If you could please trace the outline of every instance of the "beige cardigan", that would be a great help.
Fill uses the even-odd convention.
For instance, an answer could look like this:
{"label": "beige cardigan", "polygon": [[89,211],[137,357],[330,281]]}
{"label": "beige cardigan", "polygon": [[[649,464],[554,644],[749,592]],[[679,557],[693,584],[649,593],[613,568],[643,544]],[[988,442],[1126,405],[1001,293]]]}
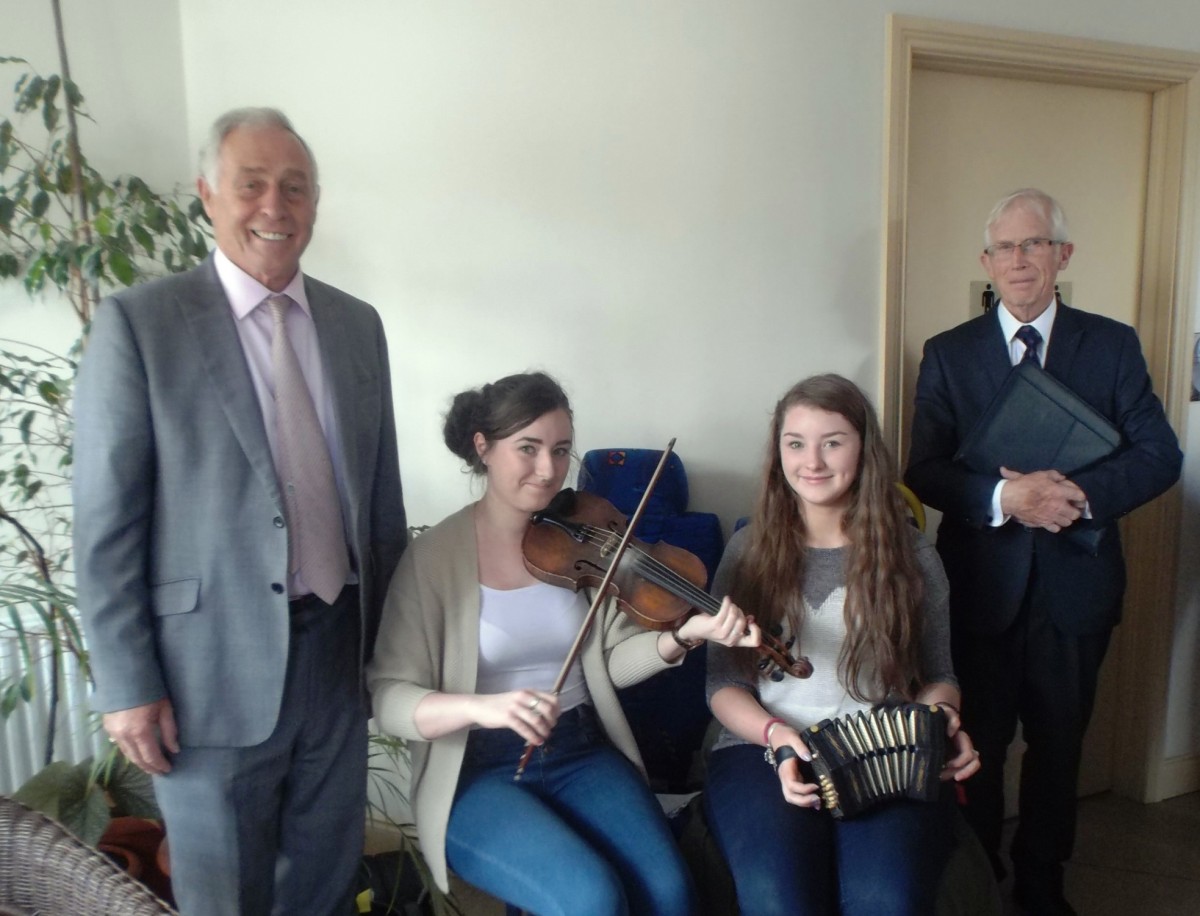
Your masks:
{"label": "beige cardigan", "polygon": [[[422,851],[440,888],[448,890],[445,838],[450,809],[462,765],[468,733],[465,729],[431,741],[422,739],[414,724],[414,710],[422,698],[435,691],[470,694],[475,692],[481,600],[472,505],[466,506],[414,540],[405,552],[390,585],[373,658],[366,673],[379,729],[409,741],[412,758],[412,779],[409,797]],[[609,739],[644,773],[643,765],[632,733],[619,705],[616,689],[634,684],[673,665],[663,660],[657,650],[657,633],[639,628],[610,601],[605,604],[582,649],[581,662],[590,697]]]}

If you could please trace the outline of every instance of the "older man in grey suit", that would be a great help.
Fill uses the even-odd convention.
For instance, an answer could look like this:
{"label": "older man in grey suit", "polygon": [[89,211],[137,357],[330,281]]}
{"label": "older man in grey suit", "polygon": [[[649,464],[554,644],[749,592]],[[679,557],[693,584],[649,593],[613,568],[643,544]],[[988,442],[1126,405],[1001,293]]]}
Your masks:
{"label": "older man in grey suit", "polygon": [[98,309],[76,387],[75,518],[78,594],[96,681],[95,704],[111,737],[134,764],[152,774],[170,840],[173,886],[184,914],[350,913],[350,887],[362,849],[367,747],[361,671],[372,647],[383,593],[406,540],[386,345],[379,317],[369,305],[300,273],[299,260],[311,237],[319,188],[312,153],[281,112],[243,108],[217,119],[202,157],[199,193],[214,227],[217,251],[197,269],[113,295]]}

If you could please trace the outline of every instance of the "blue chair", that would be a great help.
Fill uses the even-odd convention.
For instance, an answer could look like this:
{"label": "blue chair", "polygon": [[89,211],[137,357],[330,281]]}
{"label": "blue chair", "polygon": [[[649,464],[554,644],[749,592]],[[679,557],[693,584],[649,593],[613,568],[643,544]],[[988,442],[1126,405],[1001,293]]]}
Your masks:
{"label": "blue chair", "polygon": [[[705,647],[692,651],[681,665],[619,692],[622,705],[641,750],[652,787],[657,792],[683,792],[693,788],[689,776],[695,754],[699,751],[710,716],[704,696]],[[648,544],[663,541],[697,555],[706,566],[708,588],[724,547],[719,518],[713,513],[687,511],[688,485],[683,462],[678,453],[671,454],[634,535]],[[662,456],[662,451],[646,449],[596,449],[585,453],[576,488],[602,496],[628,517],[635,511]]]}
{"label": "blue chair", "polygon": [[[724,545],[719,518],[713,513],[688,511],[688,482],[682,459],[673,451],[644,511],[636,536],[647,543],[662,541],[685,549],[699,557],[705,565],[708,575],[707,587],[720,560]],[[661,450],[641,449],[595,449],[585,453],[578,477],[577,488],[604,497],[628,517],[635,511],[662,456]]]}

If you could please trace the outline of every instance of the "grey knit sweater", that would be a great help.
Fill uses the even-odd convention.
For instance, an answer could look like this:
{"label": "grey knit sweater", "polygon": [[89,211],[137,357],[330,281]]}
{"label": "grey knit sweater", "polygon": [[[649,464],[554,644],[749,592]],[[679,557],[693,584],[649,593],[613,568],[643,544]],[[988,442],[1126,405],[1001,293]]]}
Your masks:
{"label": "grey knit sweater", "polygon": [[[797,643],[801,654],[808,656],[815,668],[812,677],[804,680],[786,676],[777,682],[765,676],[749,680],[736,666],[733,651],[716,644],[708,646],[707,697],[727,686],[739,686],[753,694],[771,715],[780,717],[800,731],[827,718],[833,718],[868,707],[852,697],[838,673],[838,658],[845,633],[844,610],[846,548],[808,549],[803,589],[804,619]],[[947,579],[934,547],[916,529],[918,560],[925,580],[923,636],[921,646],[921,665],[925,683],[946,682],[957,685],[950,656]],[[728,591],[736,566],[747,546],[749,528],[736,532],[727,546],[714,579],[713,595],[724,596]],[[712,750],[744,743],[741,738],[722,728]],[[866,683],[873,673],[865,671],[862,676]],[[785,625],[784,640],[791,636]],[[750,615],[754,609],[742,608]]]}

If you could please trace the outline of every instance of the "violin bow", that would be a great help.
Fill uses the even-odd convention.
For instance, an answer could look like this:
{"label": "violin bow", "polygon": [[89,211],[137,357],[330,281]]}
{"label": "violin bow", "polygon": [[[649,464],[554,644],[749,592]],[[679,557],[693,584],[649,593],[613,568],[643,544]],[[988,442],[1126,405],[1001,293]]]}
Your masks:
{"label": "violin bow", "polygon": [[[557,696],[562,689],[600,607],[607,597],[607,593],[619,564],[671,454],[676,441],[674,436],[668,443],[633,514],[630,518],[625,531],[615,550],[591,604],[552,688],[552,693]],[[533,744],[527,743],[514,775],[514,781],[520,781],[535,749]]]}

